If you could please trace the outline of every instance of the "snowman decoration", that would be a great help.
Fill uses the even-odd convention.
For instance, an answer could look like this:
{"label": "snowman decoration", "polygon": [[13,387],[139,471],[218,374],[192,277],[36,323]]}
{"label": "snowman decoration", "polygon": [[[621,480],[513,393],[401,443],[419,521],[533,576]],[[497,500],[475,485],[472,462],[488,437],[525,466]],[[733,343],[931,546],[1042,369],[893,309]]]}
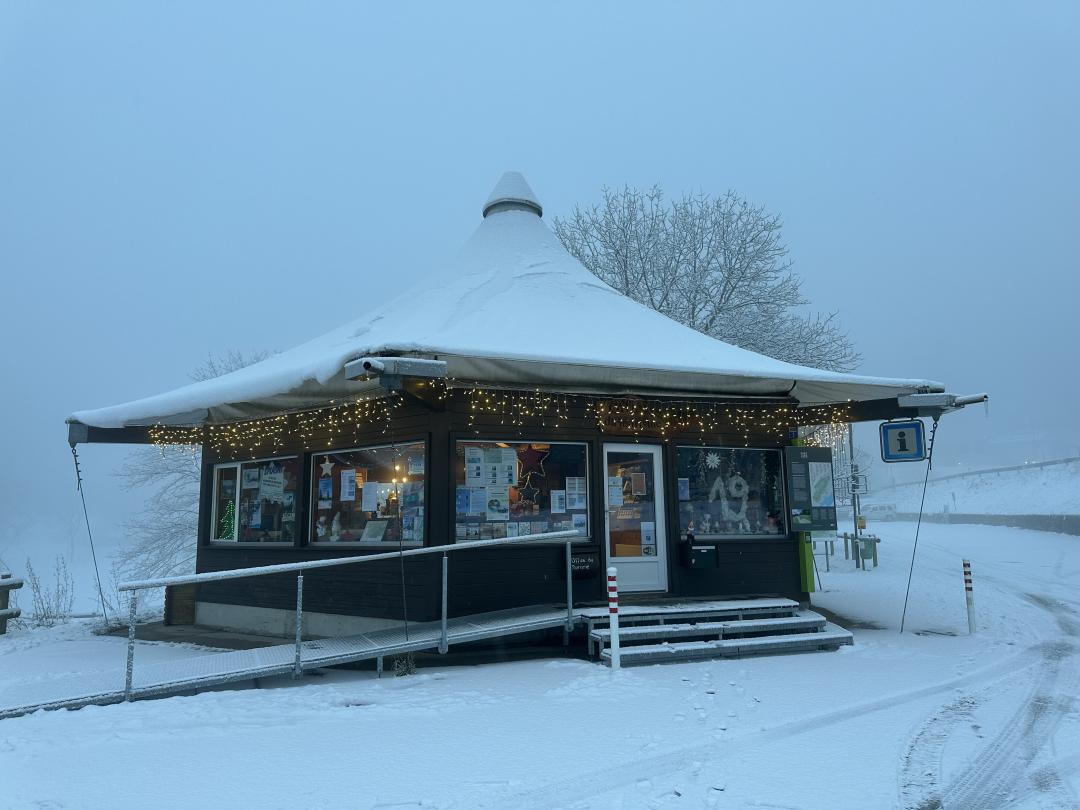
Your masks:
{"label": "snowman decoration", "polygon": [[[741,533],[749,533],[751,529],[747,514],[749,486],[745,478],[738,471],[734,471],[725,478],[722,473],[718,474],[709,492],[709,502],[719,501],[723,520],[734,526],[735,530]],[[707,458],[706,463],[710,466],[719,467],[719,458],[717,457],[714,465],[711,458]]]}

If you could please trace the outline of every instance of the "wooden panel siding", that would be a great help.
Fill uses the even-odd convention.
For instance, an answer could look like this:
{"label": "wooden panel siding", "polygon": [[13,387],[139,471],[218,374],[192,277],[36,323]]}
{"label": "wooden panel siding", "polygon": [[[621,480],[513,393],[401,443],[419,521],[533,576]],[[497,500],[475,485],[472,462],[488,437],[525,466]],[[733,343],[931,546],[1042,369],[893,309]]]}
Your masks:
{"label": "wooden panel siding", "polygon": [[[459,393],[432,406],[407,398],[397,410],[391,431],[384,432],[382,423],[352,427],[332,435],[328,429],[317,431],[305,444],[297,439],[274,453],[258,449],[233,456],[204,448],[197,568],[199,572],[374,553],[393,549],[336,545],[311,545],[308,540],[311,457],[323,450],[423,441],[427,445],[425,511],[427,546],[453,543],[456,442],[460,440],[579,441],[588,444],[591,542],[575,544],[575,552],[595,552],[601,559],[596,573],[573,583],[578,603],[603,601],[603,541],[605,485],[602,450],[604,442],[634,440],[634,436],[613,432],[601,433],[587,416],[582,400],[571,401],[568,422],[534,418],[521,425],[508,424],[505,415],[471,412],[468,401]],[[799,564],[794,537],[719,542],[719,568],[693,571],[680,564],[675,446],[705,444],[743,448],[747,437],[735,431],[703,437],[700,431],[684,431],[663,441],[671,595],[692,597],[776,594],[799,598]],[[302,456],[301,475],[297,493],[297,523],[300,536],[294,546],[209,544],[213,464],[285,454]],[[559,603],[565,599],[565,545],[557,543],[526,548],[502,548],[454,553],[449,557],[449,614],[455,616],[534,603]],[[402,587],[398,561],[312,571],[305,576],[305,608],[315,611],[393,619],[402,616]],[[295,606],[295,575],[205,584],[199,588],[199,600],[293,610]],[[441,555],[406,559],[405,593],[410,620],[432,620],[439,616],[441,601]],[[778,436],[761,433],[750,436],[750,446],[777,449],[786,443]],[[657,444],[658,437],[640,436],[642,441]]]}

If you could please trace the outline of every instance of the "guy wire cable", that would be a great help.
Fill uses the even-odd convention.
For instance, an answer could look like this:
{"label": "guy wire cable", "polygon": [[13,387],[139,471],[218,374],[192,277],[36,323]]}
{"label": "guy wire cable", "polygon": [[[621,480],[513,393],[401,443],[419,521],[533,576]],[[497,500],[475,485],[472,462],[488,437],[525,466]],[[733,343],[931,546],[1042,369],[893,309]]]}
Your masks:
{"label": "guy wire cable", "polygon": [[936,433],[940,417],[934,417],[929,444],[927,465],[919,511],[916,531],[907,585],[900,629],[900,633],[903,633],[913,570],[924,507],[929,473],[932,467],[932,457]]}
{"label": "guy wire cable", "polygon": [[77,476],[77,489],[80,494],[93,562],[97,587],[101,604],[104,621],[108,624],[108,617],[101,582],[95,547],[92,535],[85,498],[85,494],[78,455],[76,446],[72,443],[71,448]]}

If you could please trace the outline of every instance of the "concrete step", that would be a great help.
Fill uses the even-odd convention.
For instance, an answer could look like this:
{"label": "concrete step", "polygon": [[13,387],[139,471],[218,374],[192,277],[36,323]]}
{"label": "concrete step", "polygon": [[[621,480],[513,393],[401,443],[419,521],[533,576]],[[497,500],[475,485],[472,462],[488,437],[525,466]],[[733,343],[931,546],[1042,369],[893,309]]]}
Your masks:
{"label": "concrete step", "polygon": [[[640,624],[661,623],[684,623],[702,620],[709,621],[741,620],[751,618],[794,617],[799,613],[799,603],[786,599],[748,599],[666,605],[646,605],[619,606],[620,626],[627,627]],[[609,625],[608,608],[584,608],[577,612],[585,622],[589,631]]]}
{"label": "concrete step", "polygon": [[[627,646],[648,640],[686,638],[712,636],[721,638],[752,633],[786,633],[816,631],[824,628],[827,620],[818,614],[807,611],[793,617],[785,617],[669,624],[655,624],[620,627],[620,643]],[[611,628],[599,628],[590,633],[590,639],[603,647],[610,642]]]}
{"label": "concrete step", "polygon": [[[753,655],[785,653],[837,649],[842,645],[854,643],[851,632],[827,622],[822,631],[749,638],[739,638],[702,641],[691,641],[650,645],[635,645],[621,649],[620,660],[622,667],[654,663],[673,662],[724,657],[741,657]],[[610,666],[611,653],[608,648],[601,653],[601,662]]]}

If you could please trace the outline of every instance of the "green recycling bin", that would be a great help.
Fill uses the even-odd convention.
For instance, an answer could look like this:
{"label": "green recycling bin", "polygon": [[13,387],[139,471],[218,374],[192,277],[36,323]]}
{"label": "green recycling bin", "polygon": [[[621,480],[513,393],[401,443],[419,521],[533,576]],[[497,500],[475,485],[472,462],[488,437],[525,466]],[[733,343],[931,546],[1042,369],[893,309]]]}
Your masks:
{"label": "green recycling bin", "polygon": [[876,554],[876,548],[877,538],[872,536],[867,536],[860,539],[861,546],[860,553],[865,568],[866,561],[872,561],[875,567],[877,563]]}

